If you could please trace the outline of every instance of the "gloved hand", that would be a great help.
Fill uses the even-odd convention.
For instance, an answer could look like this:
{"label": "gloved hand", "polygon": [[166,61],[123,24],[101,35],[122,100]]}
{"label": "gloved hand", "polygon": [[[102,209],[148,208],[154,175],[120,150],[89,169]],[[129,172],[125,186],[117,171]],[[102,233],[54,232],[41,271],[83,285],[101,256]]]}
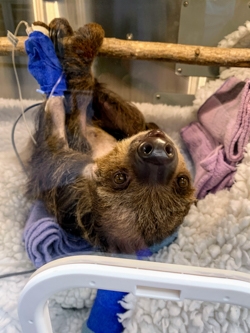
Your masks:
{"label": "gloved hand", "polygon": [[63,96],[65,90],[67,89],[66,82],[62,67],[56,55],[53,44],[51,40],[48,35],[48,29],[42,24],[40,25],[36,23],[32,25],[32,31],[29,36],[25,43],[25,48],[29,58],[28,63],[28,69],[29,71],[37,81],[39,83],[41,91],[47,95],[47,97],[51,95],[51,91],[53,96]]}

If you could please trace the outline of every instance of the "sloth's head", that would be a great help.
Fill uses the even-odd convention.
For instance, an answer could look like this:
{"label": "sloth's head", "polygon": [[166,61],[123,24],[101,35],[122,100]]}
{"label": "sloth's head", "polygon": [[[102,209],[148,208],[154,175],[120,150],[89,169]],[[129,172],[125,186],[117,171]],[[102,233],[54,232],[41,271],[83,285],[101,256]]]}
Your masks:
{"label": "sloth's head", "polygon": [[[116,143],[113,149],[106,155],[97,159],[93,171],[93,177],[90,181],[93,190],[91,218],[93,224],[90,231],[85,229],[84,236],[100,245],[105,249],[112,252],[132,253],[139,249],[145,248],[161,241],[173,233],[182,222],[195,198],[190,174],[186,167],[183,157],[174,143],[165,133],[159,130],[142,132],[134,136]],[[81,219],[83,224],[85,219]]]}

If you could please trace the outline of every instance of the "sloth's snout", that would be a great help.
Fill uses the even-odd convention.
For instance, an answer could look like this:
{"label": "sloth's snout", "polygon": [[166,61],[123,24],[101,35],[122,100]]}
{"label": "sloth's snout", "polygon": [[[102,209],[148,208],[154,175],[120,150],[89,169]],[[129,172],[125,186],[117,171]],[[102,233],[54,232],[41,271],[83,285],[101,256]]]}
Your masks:
{"label": "sloth's snout", "polygon": [[137,150],[138,154],[145,162],[155,164],[169,164],[173,163],[177,156],[177,153],[173,143],[168,140],[164,133],[159,130],[151,130],[148,134],[143,141],[138,147]]}
{"label": "sloth's snout", "polygon": [[153,130],[147,133],[145,137],[141,140],[137,148],[136,157],[135,170],[139,178],[152,183],[166,183],[174,172],[176,168],[178,161],[178,154],[174,144],[163,132],[157,129],[158,130]]}

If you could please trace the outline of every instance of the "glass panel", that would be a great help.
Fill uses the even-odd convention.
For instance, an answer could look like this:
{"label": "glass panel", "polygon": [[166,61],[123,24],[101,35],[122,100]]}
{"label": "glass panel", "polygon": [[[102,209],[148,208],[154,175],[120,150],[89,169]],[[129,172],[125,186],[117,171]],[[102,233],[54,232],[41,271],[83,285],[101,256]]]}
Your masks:
{"label": "glass panel", "polygon": [[[32,23],[34,21],[34,17],[33,4],[32,0],[20,1],[15,1],[1,0],[0,3],[0,36],[7,36],[7,30],[10,30],[13,34],[19,22],[22,20]],[[6,83],[2,85],[1,90],[0,97],[5,98],[18,98],[19,96],[17,89],[16,84],[12,63],[11,56],[5,56],[0,58],[0,81]],[[38,98],[36,93],[33,88],[36,81],[27,73],[27,57],[21,57],[15,56],[15,62],[19,78],[22,88],[22,93],[24,98]],[[24,25],[21,25],[18,32],[18,36],[25,36],[26,34]]]}
{"label": "glass panel", "polygon": [[[25,25],[21,25],[18,36],[26,38],[30,47],[23,56],[14,53],[21,94],[17,85],[11,53],[0,57],[0,194],[0,331],[12,332],[21,331],[17,313],[17,299],[32,271],[56,259],[74,255],[98,254],[102,257],[118,257],[121,262],[131,259],[158,262],[163,268],[168,264],[218,269],[221,275],[220,279],[225,278],[223,270],[229,271],[233,280],[237,273],[249,273],[250,266],[249,169],[249,82],[250,70],[246,67],[240,68],[212,67],[129,58],[98,55],[102,33],[101,27],[87,30],[85,24],[96,22],[104,28],[106,41],[118,40],[169,43],[195,45],[243,48],[247,55],[250,43],[249,3],[242,0],[213,1],[207,0],[172,1],[164,0],[72,0],[50,1],[0,0],[0,51],[8,29],[13,33],[21,19],[28,22],[41,21],[30,36],[26,36]],[[226,289],[221,304],[187,300],[179,301],[180,293],[178,288],[169,289],[163,294],[172,296],[171,301],[157,300],[152,297],[164,291],[161,287],[153,289],[139,285],[140,294],[148,293],[153,299],[135,298],[130,295],[124,308],[123,323],[127,332],[224,332],[249,332],[249,310],[227,304],[231,300]],[[94,279],[88,288],[76,288],[58,293],[50,298],[50,311],[55,332],[80,332],[95,300]],[[58,25],[50,28],[46,37],[46,24],[56,17]],[[73,30],[63,21],[59,20],[63,17],[67,18]],[[197,268],[197,285],[202,274]],[[17,49],[23,44],[21,37]]]}
{"label": "glass panel", "polygon": [[[206,0],[202,1],[184,1],[181,7],[181,12],[179,28],[178,42],[181,44],[202,45],[209,46],[217,46],[218,44],[225,36],[234,31],[245,22],[249,19],[249,3],[242,1],[229,1],[223,0],[221,1]],[[218,67],[195,66],[184,64],[176,64],[176,68],[183,76],[200,76],[217,77],[219,74]],[[195,17],[197,18],[190,25],[190,17]],[[187,35],[187,28],[189,32]]]}

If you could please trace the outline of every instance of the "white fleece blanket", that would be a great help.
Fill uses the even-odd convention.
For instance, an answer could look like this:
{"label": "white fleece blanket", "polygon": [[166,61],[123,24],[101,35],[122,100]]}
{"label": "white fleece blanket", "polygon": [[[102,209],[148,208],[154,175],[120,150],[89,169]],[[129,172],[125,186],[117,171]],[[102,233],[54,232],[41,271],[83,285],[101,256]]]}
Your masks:
{"label": "white fleece blanket", "polygon": [[[197,207],[193,206],[179,231],[177,240],[171,245],[152,257],[152,260],[171,263],[228,269],[250,272],[250,143],[246,148],[245,158],[238,168],[236,176],[236,181],[230,191],[225,190],[213,195],[209,195],[198,203]],[[135,299],[132,295],[127,295],[124,305],[128,310],[122,317],[126,333],[158,333],[162,332],[175,333],[208,333],[217,332],[240,333],[250,331],[250,311],[236,306],[186,300],[182,302],[177,302],[139,298]],[[20,107],[17,101],[0,99],[0,175],[0,274],[22,271],[33,268],[26,255],[22,242],[22,231],[31,204],[24,198],[24,186],[26,178],[15,156],[11,146],[10,134],[13,123],[20,111]],[[221,79],[209,82],[197,92],[193,107],[172,107],[165,105],[137,104],[148,120],[160,123],[166,131],[181,145],[179,130],[191,121],[195,120],[198,107],[221,85],[222,81],[231,75],[236,75],[241,78],[250,77],[249,71],[238,69],[231,69],[221,72]],[[50,300],[50,310],[54,332],[59,333],[80,333],[83,321],[88,317],[88,312],[95,296],[95,291],[88,289],[77,289],[57,294]],[[21,332],[17,314],[17,305],[18,295],[27,281],[29,275],[22,275],[8,278],[0,279],[0,333],[14,333]],[[17,125],[16,140],[20,151],[25,144],[28,136],[24,123]],[[33,101],[25,101],[25,106],[31,105]],[[32,124],[32,117],[28,116],[28,123]],[[192,163],[188,164],[192,170]]]}

